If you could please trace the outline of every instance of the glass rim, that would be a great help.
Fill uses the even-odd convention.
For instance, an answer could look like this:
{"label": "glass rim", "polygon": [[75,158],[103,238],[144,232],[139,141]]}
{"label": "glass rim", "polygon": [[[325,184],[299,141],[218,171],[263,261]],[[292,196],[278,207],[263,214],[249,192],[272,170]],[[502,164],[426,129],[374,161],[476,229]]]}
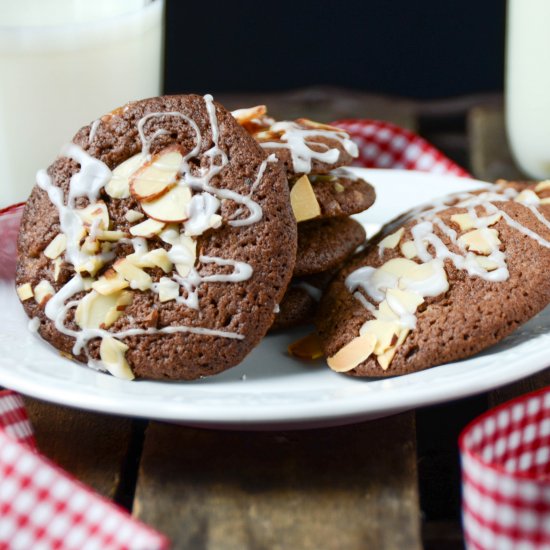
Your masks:
{"label": "glass rim", "polygon": [[114,15],[102,17],[91,21],[71,22],[55,24],[37,25],[7,25],[0,23],[0,34],[24,34],[28,33],[41,34],[45,34],[62,31],[77,31],[82,29],[89,28],[114,22],[118,20],[130,19],[145,12],[162,8],[166,0],[148,0],[142,7],[130,10]]}

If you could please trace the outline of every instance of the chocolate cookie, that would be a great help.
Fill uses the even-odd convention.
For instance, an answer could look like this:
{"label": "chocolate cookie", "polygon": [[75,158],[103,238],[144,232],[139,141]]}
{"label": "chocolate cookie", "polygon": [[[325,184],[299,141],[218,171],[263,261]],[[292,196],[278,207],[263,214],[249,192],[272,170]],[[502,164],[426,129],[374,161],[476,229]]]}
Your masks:
{"label": "chocolate cookie", "polygon": [[376,196],[374,188],[368,183],[344,168],[340,168],[326,175],[313,175],[309,176],[315,196],[319,205],[321,218],[348,216],[362,212],[374,204]]}
{"label": "chocolate cookie", "polygon": [[291,211],[286,173],[273,155],[267,154],[224,108],[208,97],[190,95],[161,97],[131,103],[82,128],[47,171],[40,172],[23,216],[18,244],[17,290],[28,315],[37,321],[40,335],[63,352],[72,354],[75,359],[124,378],[189,379],[215,374],[239,363],[261,339],[273,321],[275,305],[280,302],[290,279],[296,256],[296,225]]}
{"label": "chocolate cookie", "polygon": [[364,242],[366,237],[364,227],[352,218],[329,218],[301,223],[298,227],[298,250],[294,273],[295,277],[314,274],[334,269],[356,250],[356,248]]}
{"label": "chocolate cookie", "polygon": [[305,174],[325,174],[338,167],[349,165],[358,155],[358,148],[345,131],[339,128],[319,123],[303,118],[292,121],[282,121],[276,122],[266,115],[266,111],[264,105],[247,109],[240,109],[232,113],[243,127],[247,128],[255,138],[268,153],[276,153],[278,158],[282,160],[287,170],[289,178]]}
{"label": "chocolate cookie", "polygon": [[270,331],[285,329],[307,323],[312,322],[324,289],[332,277],[334,273],[333,271],[315,274],[307,277],[294,278],[291,282],[280,304]]}
{"label": "chocolate cookie", "polygon": [[334,370],[356,376],[384,377],[409,373],[470,356],[498,342],[546,306],[550,301],[550,201],[550,182],[544,182],[521,191],[509,186],[476,193],[465,193],[425,210],[404,216],[363,252],[352,259],[331,283],[321,302],[316,322],[329,366]]}

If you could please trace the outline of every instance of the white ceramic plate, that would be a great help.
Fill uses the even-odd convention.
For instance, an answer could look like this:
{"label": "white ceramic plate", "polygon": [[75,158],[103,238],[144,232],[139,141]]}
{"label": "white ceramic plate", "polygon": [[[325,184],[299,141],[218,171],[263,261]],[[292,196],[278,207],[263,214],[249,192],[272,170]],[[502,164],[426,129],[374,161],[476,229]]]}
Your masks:
{"label": "white ceramic plate", "polygon": [[[524,377],[550,366],[550,307],[500,344],[470,359],[391,379],[371,380],[350,378],[330,371],[323,363],[305,364],[286,355],[287,344],[311,329],[267,337],[242,364],[220,375],[199,381],[174,383],[145,381],[127,382],[74,363],[59,356],[58,352],[27,331],[27,320],[14,292],[12,283],[0,281],[0,384],[25,394],[61,404],[92,410],[124,415],[168,420],[192,425],[242,429],[297,428],[334,425],[378,417],[421,406],[453,399],[488,390]],[[447,193],[478,188],[484,184],[472,180],[413,172],[381,170],[357,170],[376,187],[378,198],[374,207],[357,218],[368,224],[371,233],[382,224],[403,211]]]}

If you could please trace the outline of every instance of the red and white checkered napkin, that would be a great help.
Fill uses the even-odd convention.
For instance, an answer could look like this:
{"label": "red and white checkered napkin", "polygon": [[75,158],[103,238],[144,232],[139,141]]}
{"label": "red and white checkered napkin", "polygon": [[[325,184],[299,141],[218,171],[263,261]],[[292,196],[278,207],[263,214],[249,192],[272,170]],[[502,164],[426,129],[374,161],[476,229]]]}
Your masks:
{"label": "red and white checkered napkin", "polygon": [[336,121],[332,124],[347,131],[359,148],[359,157],[355,160],[354,165],[369,168],[383,168],[417,170],[435,173],[465,177],[470,177],[467,172],[418,135],[408,130],[386,121],[363,119],[348,119]]}
{"label": "red and white checkered napkin", "polygon": [[0,396],[0,548],[19,549],[23,550],[32,549],[117,550],[128,549],[159,550],[168,548],[169,544],[166,538],[134,519],[126,512],[93,492],[36,452],[32,427],[27,417],[22,398],[10,391],[1,391]]}
{"label": "red and white checkered napkin", "polygon": [[484,414],[467,426],[461,435],[459,443],[461,452],[463,485],[463,523],[468,550],[520,550],[550,549],[550,387],[511,401]]}

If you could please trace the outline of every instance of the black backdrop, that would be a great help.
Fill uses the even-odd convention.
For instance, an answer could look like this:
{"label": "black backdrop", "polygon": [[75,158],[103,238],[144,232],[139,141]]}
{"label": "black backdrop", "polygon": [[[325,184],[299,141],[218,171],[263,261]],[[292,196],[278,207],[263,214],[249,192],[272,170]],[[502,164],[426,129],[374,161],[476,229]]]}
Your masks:
{"label": "black backdrop", "polygon": [[444,97],[469,93],[501,90],[503,83],[505,0],[349,0],[302,2],[298,0],[258,1],[204,1],[167,0],[165,93],[191,92],[268,91],[290,89],[318,84],[331,84],[375,92],[420,98]]}

